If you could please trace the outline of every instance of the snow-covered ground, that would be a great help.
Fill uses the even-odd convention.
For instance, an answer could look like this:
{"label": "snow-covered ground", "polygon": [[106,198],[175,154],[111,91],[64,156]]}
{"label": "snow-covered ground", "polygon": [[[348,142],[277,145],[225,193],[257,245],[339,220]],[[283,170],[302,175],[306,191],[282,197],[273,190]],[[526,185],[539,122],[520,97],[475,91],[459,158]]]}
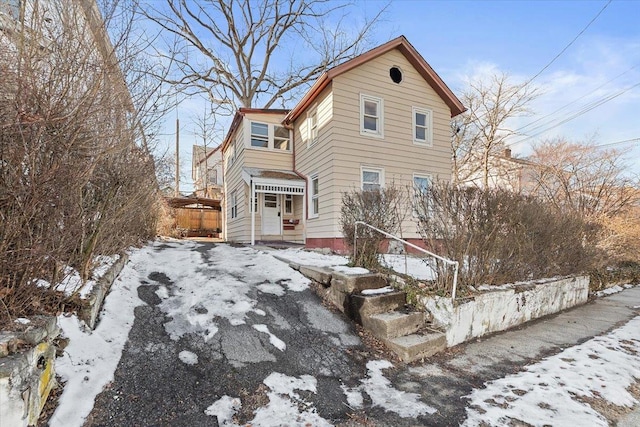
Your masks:
{"label": "snow-covered ground", "polygon": [[[95,398],[113,378],[134,319],[134,308],[145,303],[138,298],[137,286],[152,273],[165,273],[172,278],[172,286],[160,286],[157,293],[162,301],[159,306],[173,320],[165,324],[167,334],[175,339],[190,333],[209,339],[218,333],[218,319],[227,319],[232,326],[246,323],[248,313],[264,316],[249,292],[252,287],[278,296],[307,289],[308,280],[264,251],[220,245],[208,250],[207,255],[216,262],[221,274],[213,279],[201,271],[202,256],[191,242],[163,243],[168,249],[157,251],[158,242],[131,253],[129,262],[107,296],[98,327],[93,331],[86,331],[76,317],[59,316],[59,323],[65,336],[71,339],[62,356],[56,362],[56,370],[66,383],[59,405],[51,420],[51,426],[81,426],[92,409]],[[606,420],[586,403],[584,398],[596,398],[618,405],[630,406],[638,403],[627,389],[640,375],[640,341],[637,337],[640,324],[640,316],[607,335],[595,338],[528,367],[524,372],[491,382],[469,394],[466,425],[506,425],[509,418],[523,420],[532,425],[607,425]],[[317,393],[317,379],[311,375],[289,376],[275,370],[262,380],[267,389],[268,404],[257,409],[250,424],[255,426],[304,425],[330,425],[303,396]],[[395,388],[384,372],[394,366],[386,360],[368,361],[366,374],[355,387],[343,385],[344,398],[350,407],[367,409],[365,404],[392,412],[403,418],[430,417],[437,411],[425,397]],[[233,416],[244,404],[239,396],[223,396],[202,411],[217,418],[220,425],[233,426]],[[331,266],[345,266],[347,258],[295,250],[287,250],[274,253],[301,264]],[[276,351],[286,353],[287,342],[273,333],[275,329],[261,322],[251,326],[266,336]],[[185,350],[179,353],[177,363],[192,365],[199,364],[197,354]],[[416,271],[428,274],[423,261],[414,258]],[[394,256],[391,261],[404,266],[404,256]]]}
{"label": "snow-covered ground", "polygon": [[[218,245],[208,251],[208,256],[215,261],[218,274],[214,279],[201,270],[202,255],[194,249],[197,244],[190,242],[158,242],[130,253],[130,261],[125,267],[105,300],[100,322],[94,331],[86,330],[76,316],[60,316],[58,320],[64,336],[70,339],[63,356],[56,361],[56,370],[64,382],[64,389],[58,407],[50,421],[51,426],[80,427],[92,409],[95,398],[113,378],[134,319],[134,308],[145,303],[137,297],[137,287],[151,274],[171,276],[172,286],[160,286],[156,292],[162,301],[159,306],[172,320],[164,324],[167,334],[175,340],[187,334],[200,334],[206,341],[218,333],[218,319],[227,319],[231,325],[243,325],[249,313],[265,316],[264,312],[256,307],[257,303],[250,295],[251,288],[256,287],[262,292],[280,296],[287,292],[298,292],[307,288],[310,281],[267,253],[249,248],[236,248],[226,245]],[[316,378],[309,375],[293,377],[274,371],[263,380],[264,384],[269,388],[267,405],[256,410],[252,426],[279,426],[289,421],[299,425],[331,425],[320,417],[311,403],[305,401],[296,391],[316,392]],[[434,409],[419,400],[419,395],[396,389],[384,375],[384,370],[394,367],[389,361],[369,361],[367,375],[356,388],[344,388],[345,398],[355,407],[362,406],[363,395],[368,395],[374,405],[406,417],[434,413]],[[216,417],[222,425],[232,425],[232,417],[242,404],[237,396],[224,396],[207,407],[205,413]],[[290,252],[295,259],[316,265],[321,262],[326,266],[345,265],[345,257],[323,255],[300,251]],[[286,342],[274,334],[266,324],[253,324],[253,328],[269,337],[269,341],[278,351],[285,352],[287,348]],[[181,363],[192,365],[199,363],[197,354],[184,350],[177,355]],[[157,252],[156,247],[162,243],[166,249]]]}
{"label": "snow-covered ground", "polygon": [[467,411],[468,417],[464,426],[498,426],[509,425],[509,419],[522,420],[533,426],[607,426],[609,422],[588,403],[587,399],[600,399],[608,404],[627,407],[632,407],[640,402],[627,390],[640,379],[640,317],[636,317],[625,325],[604,336],[596,337],[580,345],[571,347],[556,355],[529,366],[523,372],[488,383],[485,388],[475,390],[469,395],[470,401]]}
{"label": "snow-covered ground", "polygon": [[[337,271],[355,274],[367,272],[363,269],[356,271],[352,268],[345,267],[349,261],[347,257],[338,255],[328,254],[324,254],[317,252],[290,248],[282,250],[275,250],[273,253],[280,258],[286,259],[297,264],[320,267],[329,267]],[[410,255],[384,254],[381,261],[382,265],[391,269],[399,273],[407,274],[419,280],[433,280],[436,274],[429,264],[429,259]]]}

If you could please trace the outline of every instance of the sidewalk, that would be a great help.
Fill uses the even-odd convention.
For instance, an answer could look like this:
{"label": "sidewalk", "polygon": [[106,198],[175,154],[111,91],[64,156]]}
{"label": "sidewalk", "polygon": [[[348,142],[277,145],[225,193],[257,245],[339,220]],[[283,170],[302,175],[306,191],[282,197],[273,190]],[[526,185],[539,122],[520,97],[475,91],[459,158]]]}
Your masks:
{"label": "sidewalk", "polygon": [[[604,334],[623,325],[640,314],[640,287],[636,286],[610,296],[599,298],[584,305],[528,323],[516,328],[449,349],[445,354],[433,358],[426,363],[401,370],[394,379],[401,384],[419,384],[422,394],[430,396],[430,404],[438,409],[439,418],[433,425],[458,425],[465,420],[467,402],[461,397],[469,395],[470,391],[484,388],[486,383],[522,371],[524,367],[535,363],[541,359],[557,354],[567,348],[578,345],[596,336]],[[637,426],[640,410],[637,406],[633,411],[618,421],[618,426]]]}

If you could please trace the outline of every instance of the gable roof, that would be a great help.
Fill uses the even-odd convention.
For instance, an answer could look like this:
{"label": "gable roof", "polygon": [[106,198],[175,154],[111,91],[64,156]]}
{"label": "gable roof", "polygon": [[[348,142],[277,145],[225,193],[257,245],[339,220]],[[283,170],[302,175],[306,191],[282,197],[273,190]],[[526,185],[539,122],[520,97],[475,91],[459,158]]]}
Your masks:
{"label": "gable roof", "polygon": [[451,118],[467,110],[461,102],[438,75],[403,35],[388,42],[330,69],[322,74],[302,99],[287,115],[284,119],[284,124],[290,124],[306,110],[334,78],[390,51],[395,49],[399,50],[419,73],[444,101],[449,106],[451,113]]}

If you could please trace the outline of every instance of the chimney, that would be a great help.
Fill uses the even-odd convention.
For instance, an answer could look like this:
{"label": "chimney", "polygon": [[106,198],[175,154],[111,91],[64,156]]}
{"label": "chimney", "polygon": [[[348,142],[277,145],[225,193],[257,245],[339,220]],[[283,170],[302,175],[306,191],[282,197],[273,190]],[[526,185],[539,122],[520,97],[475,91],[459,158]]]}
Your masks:
{"label": "chimney", "polygon": [[511,158],[512,154],[512,150],[509,148],[505,148],[504,151],[504,157],[507,158]]}

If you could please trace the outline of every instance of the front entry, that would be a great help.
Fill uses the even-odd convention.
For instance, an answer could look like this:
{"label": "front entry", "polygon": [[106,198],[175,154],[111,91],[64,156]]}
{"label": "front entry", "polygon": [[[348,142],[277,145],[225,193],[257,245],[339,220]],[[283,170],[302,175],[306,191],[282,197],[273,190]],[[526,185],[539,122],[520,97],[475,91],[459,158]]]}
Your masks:
{"label": "front entry", "polygon": [[269,193],[264,193],[263,198],[262,223],[262,235],[281,235],[281,227],[282,223],[281,221],[280,198],[279,194]]}

